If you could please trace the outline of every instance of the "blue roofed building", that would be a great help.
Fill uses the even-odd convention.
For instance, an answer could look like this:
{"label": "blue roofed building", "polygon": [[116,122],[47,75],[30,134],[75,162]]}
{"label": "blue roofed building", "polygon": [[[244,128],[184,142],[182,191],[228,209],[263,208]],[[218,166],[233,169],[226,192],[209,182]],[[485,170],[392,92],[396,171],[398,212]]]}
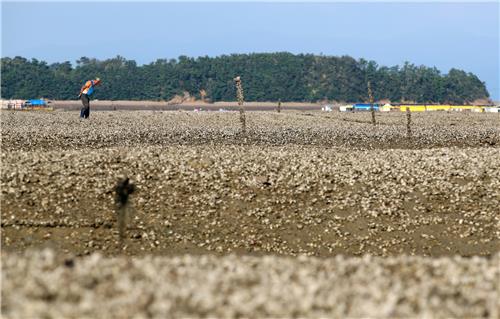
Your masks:
{"label": "blue roofed building", "polygon": [[[353,110],[356,111],[370,111],[371,107],[371,104],[367,103],[358,103],[353,105]],[[379,109],[380,105],[378,103],[374,103],[373,106],[373,107],[375,111],[379,111]]]}

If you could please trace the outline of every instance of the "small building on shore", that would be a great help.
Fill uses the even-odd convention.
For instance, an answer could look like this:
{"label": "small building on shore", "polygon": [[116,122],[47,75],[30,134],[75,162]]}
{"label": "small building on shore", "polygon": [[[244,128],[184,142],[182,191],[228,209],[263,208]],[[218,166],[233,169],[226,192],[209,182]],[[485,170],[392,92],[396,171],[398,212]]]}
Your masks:
{"label": "small building on shore", "polygon": [[415,112],[438,111],[457,111],[462,112],[460,111],[475,112],[483,112],[484,107],[479,106],[465,105],[447,105],[449,104],[441,105],[437,105],[415,104],[409,104],[405,105],[399,105],[400,111],[405,112],[409,107],[410,112]]}
{"label": "small building on shore", "polygon": [[48,106],[50,102],[44,99],[32,99],[28,100],[14,99],[8,100],[1,100],[1,109],[10,110],[51,110],[52,108]]}
{"label": "small building on shore", "polygon": [[25,106],[25,100],[16,99],[4,100],[2,98],[1,103],[1,109],[10,110],[20,110],[24,108]]}
{"label": "small building on shore", "polygon": [[353,105],[353,110],[356,111],[371,111],[371,108],[373,104],[373,108],[375,111],[379,111],[379,109],[380,105],[377,103],[371,104],[369,103],[358,103]]}

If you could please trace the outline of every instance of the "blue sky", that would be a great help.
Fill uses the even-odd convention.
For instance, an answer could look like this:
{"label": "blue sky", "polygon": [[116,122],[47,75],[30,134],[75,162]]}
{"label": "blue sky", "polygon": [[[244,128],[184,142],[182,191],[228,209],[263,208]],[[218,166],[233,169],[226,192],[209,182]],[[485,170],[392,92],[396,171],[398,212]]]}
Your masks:
{"label": "blue sky", "polygon": [[311,53],[329,55],[346,55],[375,61],[380,65],[390,66],[409,61],[418,65],[435,66],[445,74],[452,67],[475,73],[485,83],[494,100],[500,100],[499,59],[499,2],[473,3],[432,2],[428,3],[386,2],[343,3],[339,2],[316,3],[220,2],[148,2],[2,2],[1,56],[6,57],[20,56],[43,60],[50,63],[76,60],[83,56],[105,59],[119,55],[135,60],[140,64],[151,62],[159,58],[175,58],[181,55],[194,56],[216,56],[220,54],[287,51],[294,53]]}

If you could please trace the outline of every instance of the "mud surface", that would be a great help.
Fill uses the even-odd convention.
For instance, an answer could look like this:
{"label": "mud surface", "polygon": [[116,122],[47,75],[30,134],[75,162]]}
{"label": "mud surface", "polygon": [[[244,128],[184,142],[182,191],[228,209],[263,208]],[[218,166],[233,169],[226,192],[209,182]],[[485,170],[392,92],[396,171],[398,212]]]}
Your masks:
{"label": "mud surface", "polygon": [[[412,136],[408,139],[405,113],[377,114],[377,126],[370,125],[370,114],[353,114],[287,111],[283,113],[257,112],[247,113],[247,133],[241,132],[238,113],[146,112],[92,112],[90,120],[80,121],[76,112],[32,113],[22,112],[2,112],[1,228],[2,261],[8,272],[2,272],[3,281],[15,288],[19,273],[9,268],[22,263],[25,277],[35,276],[33,266],[41,256],[36,251],[49,248],[50,260],[47,273],[57,272],[58,259],[68,258],[85,264],[96,258],[95,271],[130,263],[128,255],[146,265],[158,255],[157,263],[174,264],[188,257],[185,267],[208,268],[205,274],[215,276],[214,285],[222,285],[225,263],[233,264],[239,276],[257,279],[261,288],[267,275],[260,272],[272,260],[300,276],[322,263],[334,268],[338,263],[359,264],[355,273],[376,270],[364,268],[362,255],[379,256],[374,263],[384,269],[392,262],[407,264],[412,273],[429,270],[434,264],[460,268],[460,278],[477,278],[476,262],[491,270],[498,264],[500,211],[500,118],[495,114],[426,113],[412,115]],[[161,316],[167,314],[178,316],[320,316],[324,315],[357,316],[367,315],[378,301],[367,301],[364,313],[339,296],[298,309],[272,308],[273,295],[262,295],[262,305],[243,309],[245,298],[254,298],[250,286],[237,307],[227,311],[217,310],[225,298],[237,298],[237,289],[211,295],[216,299],[203,306],[185,296],[179,307],[169,306],[158,310],[152,300],[142,311],[138,303],[127,304],[141,315]],[[447,270],[419,278],[440,287],[440,280],[450,283],[445,294],[414,292],[422,306],[406,306],[404,301],[382,307],[372,314],[396,316],[435,314],[446,316],[491,316],[496,308],[489,303],[496,286],[485,287],[487,293],[463,297],[462,287]],[[119,240],[113,187],[121,176],[128,176],[138,188],[130,200],[128,229],[125,242]],[[387,282],[375,284],[391,288],[372,299],[389,301],[391,292],[397,295],[410,288],[396,286],[405,278],[403,273],[381,270]],[[2,310],[19,317],[23,317],[13,296],[2,290]],[[42,310],[53,302],[57,306],[52,314],[57,317],[67,315],[57,293],[55,299],[42,301],[35,309]],[[462,311],[450,305],[478,297],[481,301]],[[143,280],[132,280],[132,285],[144,285],[153,280],[148,272]],[[294,299],[311,293],[303,291],[289,297],[284,304],[295,304]],[[343,285],[351,286],[350,280],[363,283],[364,277],[348,276]],[[306,274],[313,290],[320,277]],[[319,289],[337,289],[341,282],[332,279],[331,285]],[[361,298],[361,290],[345,290],[354,298]],[[293,258],[298,255],[317,256],[304,262]],[[78,307],[74,315],[96,315]],[[90,289],[98,295],[88,297],[94,304],[102,290]],[[155,296],[170,303],[175,296]],[[62,303],[82,305],[83,299],[68,301]],[[245,268],[248,263],[255,264],[256,271]],[[21,291],[22,298],[38,298]],[[455,259],[455,255],[482,258]],[[118,316],[117,308],[105,308]],[[75,281],[80,274],[68,273]],[[344,308],[332,307],[336,301]],[[192,284],[196,291],[196,278]]]}

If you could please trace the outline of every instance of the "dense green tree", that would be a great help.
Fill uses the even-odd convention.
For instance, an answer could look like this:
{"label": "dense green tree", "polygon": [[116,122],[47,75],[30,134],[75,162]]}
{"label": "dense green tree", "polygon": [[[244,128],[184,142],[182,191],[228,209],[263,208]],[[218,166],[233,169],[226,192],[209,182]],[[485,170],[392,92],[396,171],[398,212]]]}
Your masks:
{"label": "dense green tree", "polygon": [[210,101],[229,101],[235,99],[234,76],[242,76],[246,101],[304,101],[333,100],[349,102],[368,101],[367,84],[370,80],[375,100],[388,99],[394,102],[413,101],[420,103],[466,103],[489,96],[485,86],[475,75],[461,70],[451,69],[448,74],[443,75],[435,68],[415,65],[407,62],[402,66],[379,66],[376,62],[363,59],[356,60],[349,56],[340,57],[308,54],[295,55],[287,52],[271,53],[233,54],[214,57],[205,56],[196,58],[181,56],[177,59],[159,59],[149,64],[138,66],[136,62],[120,56],[104,60],[81,56],[73,67],[69,61],[49,65],[35,59],[29,60],[22,57],[1,58],[2,84],[2,98],[31,98],[44,97],[54,99],[76,99],[81,86],[86,80],[97,77],[103,79],[102,87],[96,91],[95,98],[117,100],[170,100],[176,95],[183,95],[186,91],[192,96]]}

